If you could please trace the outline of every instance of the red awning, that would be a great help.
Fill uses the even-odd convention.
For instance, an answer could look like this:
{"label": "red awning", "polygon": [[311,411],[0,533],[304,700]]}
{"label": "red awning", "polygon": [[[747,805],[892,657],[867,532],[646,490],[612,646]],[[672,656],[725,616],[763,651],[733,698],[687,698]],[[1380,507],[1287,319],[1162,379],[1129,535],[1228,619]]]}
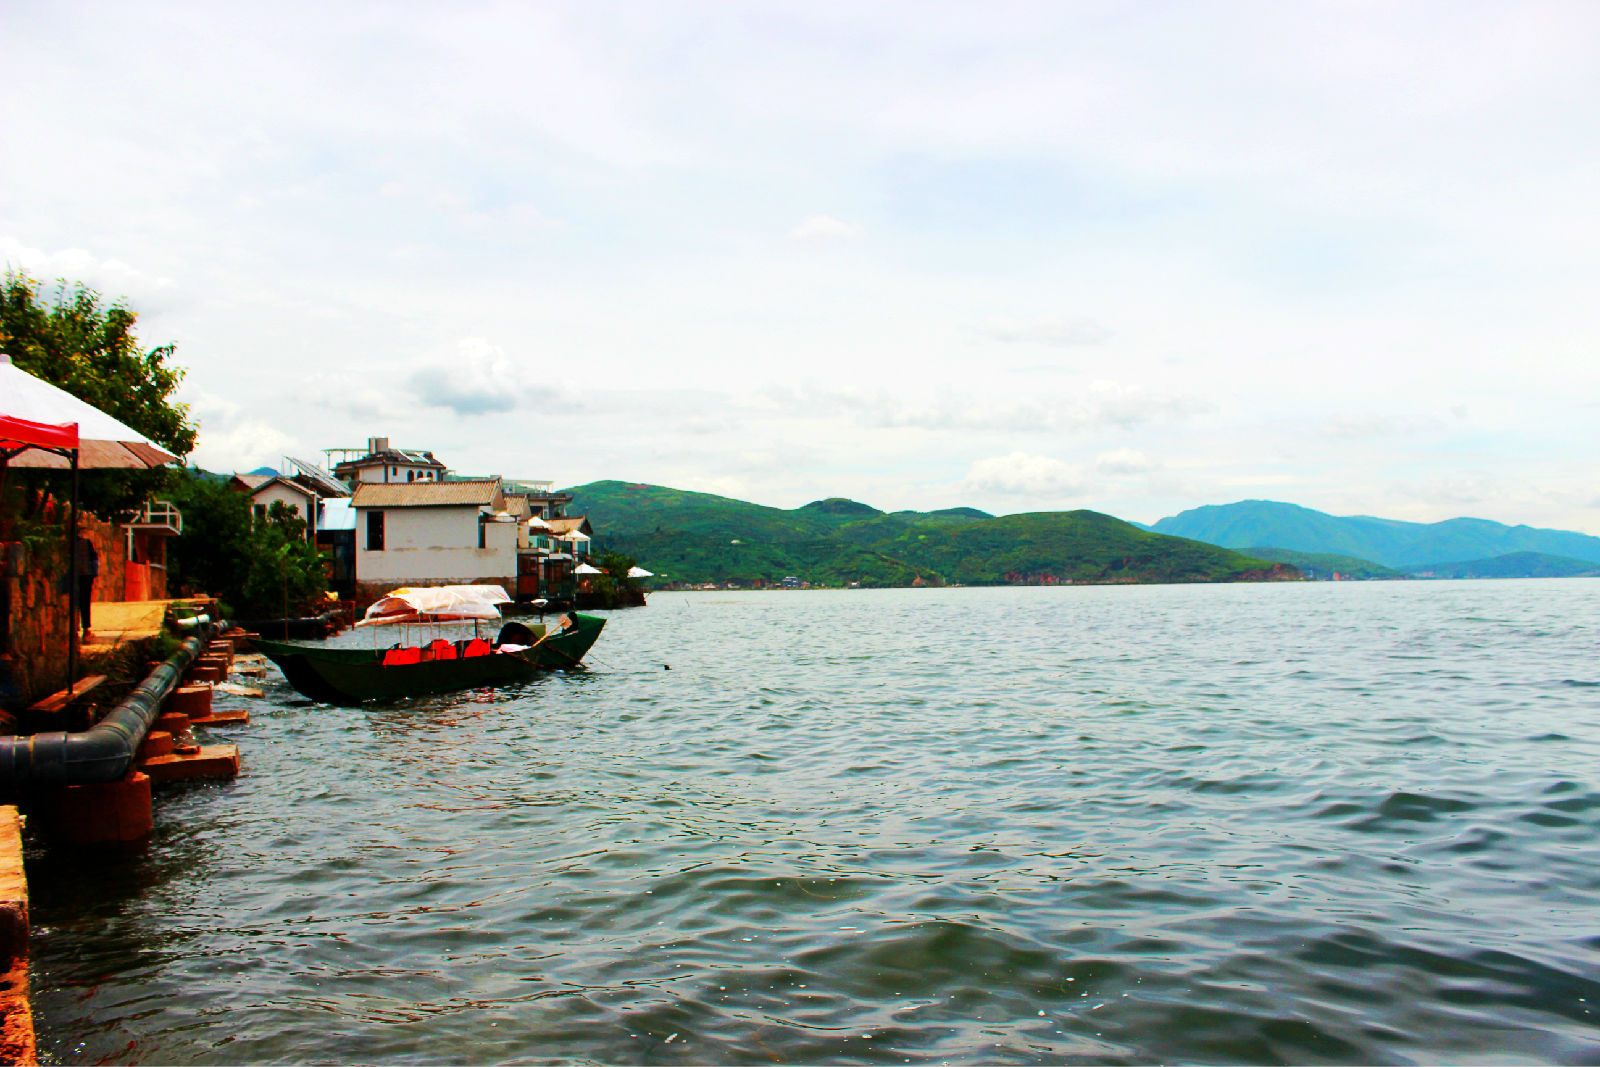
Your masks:
{"label": "red awning", "polygon": [[78,423],[55,424],[36,422],[16,417],[0,414],[0,448],[9,449],[25,446],[37,446],[60,449],[76,449],[79,444]]}

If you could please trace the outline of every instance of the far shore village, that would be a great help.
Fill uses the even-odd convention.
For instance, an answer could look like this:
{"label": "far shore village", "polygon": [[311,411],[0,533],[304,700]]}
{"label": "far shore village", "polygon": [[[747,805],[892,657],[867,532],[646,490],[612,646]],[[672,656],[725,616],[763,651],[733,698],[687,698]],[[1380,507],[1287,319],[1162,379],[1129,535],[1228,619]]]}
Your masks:
{"label": "far shore village", "polygon": [[587,517],[566,515],[572,495],[554,490],[554,482],[452,473],[431,451],[393,447],[388,437],[371,437],[364,448],[326,449],[327,466],[285,456],[282,469],[263,468],[232,476],[231,486],[250,495],[255,515],[264,517],[273,503],[282,503],[306,523],[307,535],[330,560],[329,590],[362,605],[394,589],[410,585],[493,584],[502,586],[515,601],[571,602],[584,577],[598,572],[591,561],[598,548]]}

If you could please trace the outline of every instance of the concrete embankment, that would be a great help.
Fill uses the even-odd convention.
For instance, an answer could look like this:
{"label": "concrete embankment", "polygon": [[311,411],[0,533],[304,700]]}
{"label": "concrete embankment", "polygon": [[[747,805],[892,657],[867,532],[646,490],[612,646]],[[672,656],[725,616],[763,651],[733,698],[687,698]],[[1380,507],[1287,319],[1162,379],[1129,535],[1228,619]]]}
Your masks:
{"label": "concrete embankment", "polygon": [[27,890],[23,864],[20,815],[15,807],[0,807],[0,1064],[32,1064],[36,1062],[35,1040],[28,985],[28,949],[29,927]]}

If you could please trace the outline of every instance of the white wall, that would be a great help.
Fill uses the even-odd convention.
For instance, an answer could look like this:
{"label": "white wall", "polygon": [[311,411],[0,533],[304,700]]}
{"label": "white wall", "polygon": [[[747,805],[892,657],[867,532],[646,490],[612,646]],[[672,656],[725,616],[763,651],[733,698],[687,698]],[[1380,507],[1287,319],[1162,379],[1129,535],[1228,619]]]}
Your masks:
{"label": "white wall", "polygon": [[296,512],[307,524],[307,539],[315,539],[315,515],[313,510],[313,498],[289,488],[280,482],[271,484],[252,494],[252,506],[265,506],[270,508],[273,502],[281,502]]}
{"label": "white wall", "polygon": [[[412,481],[438,481],[433,468],[403,463],[365,466],[357,470],[357,480],[361,482],[397,484]],[[408,479],[407,471],[418,471],[416,475]]]}
{"label": "white wall", "polygon": [[516,576],[516,525],[511,523],[488,523],[485,532],[485,548],[478,548],[478,507],[470,506],[447,508],[411,508],[385,509],[385,548],[379,552],[367,550],[367,516],[377,509],[359,509],[356,532],[356,578],[362,583],[393,582],[463,583],[482,578],[497,580]]}

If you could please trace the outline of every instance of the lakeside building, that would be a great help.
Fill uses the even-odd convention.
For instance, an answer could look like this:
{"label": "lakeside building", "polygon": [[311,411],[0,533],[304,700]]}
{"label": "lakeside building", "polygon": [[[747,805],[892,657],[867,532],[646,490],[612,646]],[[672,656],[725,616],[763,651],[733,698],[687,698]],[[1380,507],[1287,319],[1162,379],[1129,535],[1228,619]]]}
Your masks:
{"label": "lakeside building", "polygon": [[443,481],[449,470],[430,451],[393,448],[388,437],[371,437],[365,449],[325,449],[334,477],[352,487],[362,483],[378,483],[383,484]]}
{"label": "lakeside building", "polygon": [[360,482],[351,498],[356,517],[356,584],[359,600],[374,600],[393,589],[410,585],[497,584],[515,590],[517,522],[508,509],[499,477],[467,481]]}
{"label": "lakeside building", "polygon": [[304,522],[306,540],[316,542],[318,530],[322,528],[325,501],[349,497],[350,490],[327,471],[317,465],[285,455],[280,469],[263,468],[247,473],[233,475],[229,486],[251,496],[253,516],[257,522],[264,520],[272,504],[280,502]]}
{"label": "lakeside building", "polygon": [[247,474],[235,474],[230,481],[230,487],[250,495],[253,518],[258,524],[265,519],[272,503],[281,503],[306,523],[306,540],[314,540],[319,499],[315,491],[282,475],[251,472]]}
{"label": "lakeside building", "polygon": [[[452,584],[498,584],[515,600],[545,599],[556,604],[571,603],[577,590],[574,570],[592,559],[595,536],[585,517],[565,515],[573,495],[555,490],[553,482],[453,473],[429,451],[392,448],[387,437],[371,437],[366,451],[333,449],[324,451],[335,463],[329,478],[353,491],[346,508],[322,500],[317,527],[317,543],[333,553],[329,581],[360,603],[368,603],[398,587]],[[348,565],[338,555],[342,546],[348,555]]]}
{"label": "lakeside building", "polygon": [[574,499],[570,493],[556,491],[552,481],[506,480],[505,484],[506,492],[519,495],[526,499],[532,516],[545,520],[565,518],[566,508]]}

